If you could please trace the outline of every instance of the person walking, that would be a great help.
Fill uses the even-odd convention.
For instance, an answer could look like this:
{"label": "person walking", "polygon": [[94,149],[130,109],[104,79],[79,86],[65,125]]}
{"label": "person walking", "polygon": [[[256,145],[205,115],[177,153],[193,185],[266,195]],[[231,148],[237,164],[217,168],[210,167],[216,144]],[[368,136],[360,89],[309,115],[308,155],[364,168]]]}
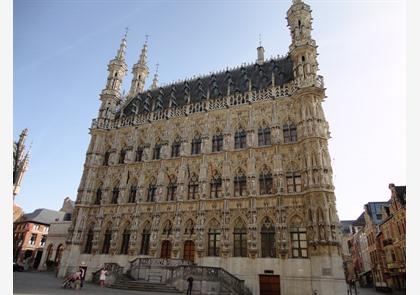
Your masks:
{"label": "person walking", "polygon": [[102,268],[100,272],[100,286],[103,287],[104,287],[106,278],[106,275],[109,273],[104,269],[106,268]]}
{"label": "person walking", "polygon": [[79,267],[79,270],[81,274],[80,275],[80,288],[82,288],[83,287],[83,283],[85,278],[85,269],[83,267]]}
{"label": "person walking", "polygon": [[192,293],[193,282],[193,278],[191,276],[187,279],[188,283],[187,295],[191,295]]}

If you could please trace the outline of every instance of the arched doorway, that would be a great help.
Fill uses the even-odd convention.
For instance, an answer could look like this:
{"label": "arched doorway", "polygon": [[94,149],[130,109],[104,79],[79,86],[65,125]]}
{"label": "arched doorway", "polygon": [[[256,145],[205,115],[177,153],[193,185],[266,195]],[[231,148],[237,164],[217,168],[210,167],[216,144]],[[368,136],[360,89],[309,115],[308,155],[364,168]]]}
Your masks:
{"label": "arched doorway", "polygon": [[64,247],[61,243],[57,248],[55,258],[55,262],[56,266],[60,265],[61,258]]}
{"label": "arched doorway", "polygon": [[161,249],[161,258],[166,259],[172,258],[171,257],[171,250],[172,246],[170,241],[169,240],[165,240],[162,242]]}
{"label": "arched doorway", "polygon": [[189,240],[186,240],[184,244],[184,250],[183,259],[187,261],[194,262],[195,252],[195,245],[193,241]]}

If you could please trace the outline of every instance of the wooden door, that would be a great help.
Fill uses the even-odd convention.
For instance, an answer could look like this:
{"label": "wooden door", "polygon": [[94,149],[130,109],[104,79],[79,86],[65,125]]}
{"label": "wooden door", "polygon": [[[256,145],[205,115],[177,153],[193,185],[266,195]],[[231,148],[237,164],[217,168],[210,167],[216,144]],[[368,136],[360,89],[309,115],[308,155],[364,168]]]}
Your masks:
{"label": "wooden door", "polygon": [[278,275],[259,275],[260,285],[260,295],[280,295],[280,276]]}
{"label": "wooden door", "polygon": [[171,257],[171,242],[167,240],[166,240],[162,242],[161,249],[161,258],[166,259],[172,258]]}
{"label": "wooden door", "polygon": [[184,253],[183,258],[184,260],[194,262],[195,252],[195,245],[193,241],[189,240],[184,243]]}

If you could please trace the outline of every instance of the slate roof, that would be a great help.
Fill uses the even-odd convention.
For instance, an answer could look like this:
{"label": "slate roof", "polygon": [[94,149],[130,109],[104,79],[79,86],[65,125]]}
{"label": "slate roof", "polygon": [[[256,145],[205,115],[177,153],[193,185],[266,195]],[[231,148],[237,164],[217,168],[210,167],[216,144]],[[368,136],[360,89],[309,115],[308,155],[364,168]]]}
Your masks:
{"label": "slate roof", "polygon": [[180,107],[186,104],[197,102],[208,99],[211,100],[221,98],[227,95],[228,85],[230,88],[230,93],[243,93],[249,91],[249,86],[248,81],[251,81],[251,90],[260,90],[271,86],[272,82],[272,76],[274,73],[274,81],[275,86],[280,86],[293,80],[293,63],[289,55],[283,58],[267,60],[261,65],[257,63],[232,69],[201,77],[175,83],[140,93],[125,103],[116,115],[118,119],[122,113],[126,116],[137,114],[147,113],[154,110],[160,110],[176,106]]}
{"label": "slate roof", "polygon": [[365,224],[364,213],[362,213],[353,223],[354,226],[365,226],[366,222]]}
{"label": "slate roof", "polygon": [[58,211],[42,208],[40,209],[36,209],[34,212],[25,214],[16,221],[17,222],[19,223],[24,222],[31,222],[45,224],[50,224],[56,220],[57,219],[62,221],[65,214],[65,212]]}
{"label": "slate roof", "polygon": [[374,224],[379,224],[384,220],[382,219],[378,219],[377,214],[381,214],[381,211],[382,207],[386,206],[390,203],[386,202],[369,202],[365,205],[367,209],[367,212],[371,218]]}
{"label": "slate roof", "polygon": [[350,234],[350,226],[356,221],[354,220],[342,220],[341,222],[340,220],[341,230],[343,234]]}

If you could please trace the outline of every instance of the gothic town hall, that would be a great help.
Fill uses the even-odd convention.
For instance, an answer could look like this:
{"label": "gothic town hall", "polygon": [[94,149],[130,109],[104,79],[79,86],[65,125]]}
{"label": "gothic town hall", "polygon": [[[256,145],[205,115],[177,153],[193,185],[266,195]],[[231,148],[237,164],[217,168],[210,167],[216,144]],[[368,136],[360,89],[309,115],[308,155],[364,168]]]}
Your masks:
{"label": "gothic town hall", "polygon": [[[146,89],[145,81],[149,73],[147,62],[147,41],[142,49],[139,60],[132,68],[133,77],[128,95],[121,95],[121,85],[128,68],[125,62],[126,36],[122,41],[116,57],[109,62],[106,86],[101,93],[98,117],[93,120],[90,130],[91,137],[78,192],[73,222],[70,228],[59,274],[64,276],[80,265],[86,265],[88,281],[104,265],[118,265],[123,273],[135,274],[138,280],[154,264],[167,266],[166,272],[160,272],[161,281],[168,282],[168,268],[173,278],[180,268],[188,266],[189,272],[210,270],[223,272],[225,277],[236,278],[253,294],[310,295],[314,294],[331,295],[346,293],[340,248],[339,222],[336,209],[331,162],[328,149],[329,129],[322,106],[325,95],[323,77],[317,74],[317,44],[311,36],[312,22],[310,6],[299,0],[294,0],[287,12],[287,22],[291,35],[289,50],[283,57],[265,59],[263,46],[258,47],[256,62],[159,87],[156,74],[151,86]],[[209,286],[207,294],[215,294]],[[209,278],[205,283],[211,286]]]}

